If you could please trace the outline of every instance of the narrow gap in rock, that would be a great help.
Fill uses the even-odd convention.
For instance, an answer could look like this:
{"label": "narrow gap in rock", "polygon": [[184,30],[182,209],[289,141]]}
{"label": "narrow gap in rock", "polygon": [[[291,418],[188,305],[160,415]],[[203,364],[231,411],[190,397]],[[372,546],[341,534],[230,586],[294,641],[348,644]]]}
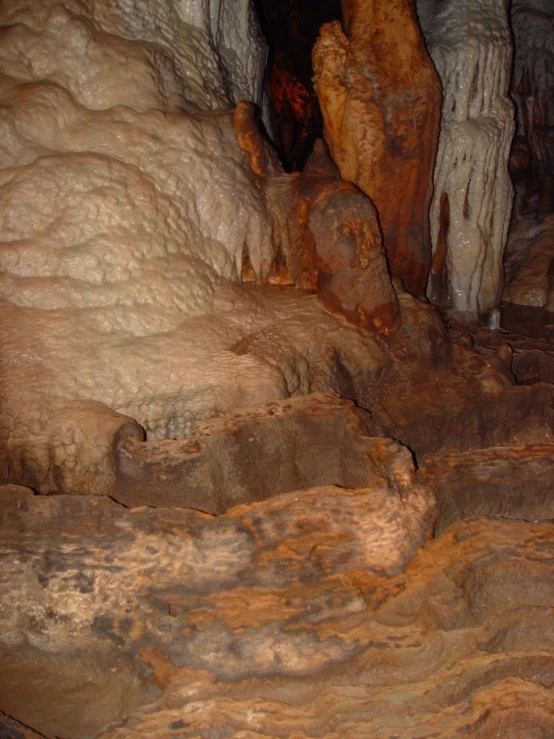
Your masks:
{"label": "narrow gap in rock", "polygon": [[269,54],[266,72],[266,88],[269,100],[271,118],[277,139],[276,143],[282,160],[288,171],[301,171],[313,147],[315,140],[322,137],[323,122],[317,98],[313,88],[311,53],[320,27],[325,23],[341,18],[341,0],[323,0],[319,2],[308,2],[304,0],[255,0],[255,5],[269,48]]}

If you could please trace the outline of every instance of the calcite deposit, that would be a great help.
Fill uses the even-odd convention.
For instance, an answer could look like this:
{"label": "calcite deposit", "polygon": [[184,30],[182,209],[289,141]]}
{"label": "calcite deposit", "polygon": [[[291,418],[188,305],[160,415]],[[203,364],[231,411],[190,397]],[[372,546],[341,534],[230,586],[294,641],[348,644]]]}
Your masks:
{"label": "calcite deposit", "polygon": [[[190,54],[198,35],[198,56],[210,58],[205,25],[191,28],[174,16],[178,9],[170,5],[156,18],[140,13],[132,26],[131,10],[99,3],[86,15],[82,7],[37,4],[4,10],[2,120],[10,145],[5,149],[0,179],[0,207],[3,211],[0,286],[4,320],[0,329],[3,373],[1,430],[6,441],[0,460],[6,479],[30,485],[41,491],[111,493],[114,485],[113,449],[122,433],[150,439],[185,436],[194,422],[243,406],[333,386],[334,357],[322,350],[321,335],[337,333],[342,321],[333,321],[306,298],[280,300],[238,287],[244,277],[262,284],[276,272],[289,213],[272,182],[282,170],[254,121],[253,104],[241,102],[232,110],[211,111],[214,87],[201,93],[178,51],[171,68],[178,95],[171,97],[158,66],[171,52],[168,33]],[[387,272],[378,223],[372,206],[359,190],[332,177],[312,204],[310,231],[316,234],[310,267],[322,304],[357,327],[388,334],[400,319],[397,300]],[[279,321],[291,325],[278,354],[235,350]],[[130,30],[137,74],[111,72],[111,58],[129,45]],[[282,176],[283,186],[293,200],[292,210],[302,210],[302,195],[294,190],[293,177]],[[302,250],[298,233],[285,254],[292,272]],[[381,349],[367,340],[363,363],[370,368]],[[58,51],[65,35],[73,41],[66,55]],[[157,22],[160,29],[158,47],[151,39]],[[347,342],[353,355],[360,338]],[[228,75],[240,73],[241,65],[228,69]],[[34,59],[40,46],[41,65]],[[293,317],[302,309],[302,323]],[[323,373],[327,384],[316,384]]]}
{"label": "calcite deposit", "polygon": [[[267,275],[272,259],[271,228],[263,197],[236,138],[231,112],[200,112],[233,101],[224,80],[243,78],[252,98],[257,84],[248,51],[256,38],[254,32],[244,33],[244,59],[226,71],[214,50],[215,14],[211,28],[189,25],[180,5],[162,4],[155,11],[99,2],[91,6],[37,2],[2,6],[1,85],[4,140],[0,178],[2,327],[3,465],[14,479],[24,479],[42,491],[82,487],[93,492],[105,491],[112,471],[106,457],[118,428],[128,423],[128,413],[153,437],[184,433],[191,418],[203,416],[193,375],[211,376],[207,365],[199,367],[199,353],[209,334],[215,386],[223,393],[225,368],[235,355],[218,353],[244,336],[243,328],[234,335],[211,315],[247,311],[251,327],[261,313],[256,304],[231,286],[239,281],[244,253],[260,279]],[[227,399],[242,404],[280,395],[271,371],[255,370],[257,383],[246,381],[253,364],[239,358],[245,396],[235,384]],[[222,5],[219,19],[228,31],[240,32],[251,11],[232,21]],[[90,438],[89,451],[75,452]],[[227,33],[221,32],[216,43],[223,44]]]}
{"label": "calcite deposit", "polygon": [[319,302],[329,311],[344,318],[351,324],[371,334],[388,334],[394,331],[401,322],[398,300],[389,275],[378,214],[369,199],[354,185],[341,179],[323,141],[318,140],[301,175],[291,177],[284,175],[267,184],[276,219],[276,235],[295,285],[316,289]]}
{"label": "calcite deposit", "polygon": [[[534,319],[551,305],[550,219],[532,187],[521,203],[508,255],[506,296],[541,296],[532,306],[501,305],[497,330],[459,319],[414,296],[424,291],[430,254],[426,221],[440,97],[437,75],[425,54],[412,3],[344,2],[344,24],[323,29],[314,57],[330,152],[320,140],[302,172],[285,173],[259,121],[265,51],[252,6],[247,0],[12,0],[0,6],[0,737],[10,739],[277,739],[406,739],[461,736],[548,739],[554,735],[554,582],[553,578],[554,352],[552,325]],[[425,28],[445,30],[432,52],[452,51],[455,30],[471,42],[459,61],[455,101],[466,95],[472,115],[460,121],[459,131],[486,129],[493,139],[487,165],[474,161],[471,178],[497,172],[507,133],[502,82],[488,72],[508,59],[501,3],[467,1],[464,26],[448,1],[418,8]],[[483,211],[504,222],[489,200],[490,182],[483,182]],[[471,95],[466,85],[469,68],[479,72]],[[440,195],[442,220],[453,210]],[[463,300],[475,300],[472,281]]]}
{"label": "calcite deposit", "polygon": [[396,0],[387,3],[344,0],[343,5],[344,28],[338,21],[323,26],[313,52],[314,84],[319,99],[324,121],[324,136],[343,179],[356,183],[371,199],[376,206],[383,231],[385,246],[392,274],[403,281],[408,290],[417,295],[424,295],[430,263],[430,247],[428,213],[432,192],[432,176],[439,128],[441,97],[440,81],[426,50],[411,0]]}
{"label": "calcite deposit", "polygon": [[508,172],[508,160],[514,129],[513,105],[509,97],[512,45],[506,3],[502,0],[468,0],[462,3],[454,1],[417,0],[418,15],[430,53],[441,77],[444,92],[439,143],[434,176],[434,191],[430,214],[433,258],[427,295],[433,302],[451,305],[456,311],[473,314],[484,313],[499,302],[503,285],[502,262],[512,205],[512,186]]}

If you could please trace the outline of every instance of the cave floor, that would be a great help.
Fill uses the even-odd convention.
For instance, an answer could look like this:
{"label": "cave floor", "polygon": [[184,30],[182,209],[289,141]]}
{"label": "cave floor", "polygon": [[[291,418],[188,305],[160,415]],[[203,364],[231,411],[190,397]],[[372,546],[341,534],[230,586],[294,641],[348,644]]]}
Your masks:
{"label": "cave floor", "polygon": [[114,739],[149,737],[263,738],[446,737],[554,737],[554,436],[554,346],[549,315],[536,322],[536,311],[503,309],[503,329],[495,332],[450,321],[451,355],[448,364],[393,369],[378,389],[353,378],[342,398],[324,391],[278,400],[202,424],[188,439],[148,442],[127,438],[117,450],[120,482],[116,496],[39,495],[16,485],[0,488],[1,607],[0,736]]}

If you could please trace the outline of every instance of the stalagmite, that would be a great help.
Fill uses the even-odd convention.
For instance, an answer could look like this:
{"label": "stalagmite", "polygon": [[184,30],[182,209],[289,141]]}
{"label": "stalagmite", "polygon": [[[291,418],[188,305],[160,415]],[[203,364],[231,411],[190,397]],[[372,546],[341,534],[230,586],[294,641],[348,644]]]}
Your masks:
{"label": "stalagmite", "polygon": [[[112,494],[115,477],[112,450],[120,428],[133,420],[152,439],[185,437],[195,422],[242,407],[334,385],[339,365],[320,338],[343,324],[307,298],[302,300],[304,319],[283,333],[280,349],[273,357],[274,341],[265,352],[235,351],[247,338],[263,334],[298,311],[298,302],[241,289],[244,271],[254,282],[265,283],[276,260],[276,226],[268,182],[280,169],[254,122],[254,104],[233,100],[239,94],[256,98],[261,71],[251,66],[256,58],[247,2],[234,21],[223,3],[219,17],[227,31],[216,32],[204,5],[161,3],[155,7],[99,0],[88,8],[76,2],[36,2],[2,7],[1,80],[3,141],[0,175],[0,294],[3,315],[0,330],[1,361],[0,470],[5,478],[48,493],[61,490]],[[357,326],[388,333],[396,321],[397,303],[387,271],[373,206],[354,187],[336,181],[357,204],[345,218],[359,220],[344,232],[340,212],[315,224],[323,254],[318,269],[326,277],[322,303]],[[374,344],[356,335],[348,341],[349,352],[362,343],[365,368],[373,368]],[[230,26],[239,37],[233,44],[240,57],[220,57]],[[341,251],[344,264],[335,263],[332,249]],[[228,86],[231,78],[244,83],[240,88]],[[373,231],[362,224],[370,215]],[[422,331],[435,331],[433,320]],[[323,374],[328,385],[316,386]],[[85,431],[98,425],[103,433]],[[335,243],[327,234],[336,228]],[[350,253],[357,261],[351,272]]]}
{"label": "stalagmite", "polygon": [[[509,333],[512,306],[502,305],[502,331],[442,315],[389,276],[385,249],[413,292],[423,291],[430,249],[424,238],[439,90],[407,0],[344,0],[346,37],[337,25],[329,27],[340,43],[323,51],[329,105],[346,90],[345,145],[368,188],[368,149],[382,162],[380,212],[356,184],[343,178],[320,140],[302,172],[285,173],[257,123],[263,52],[249,0],[8,0],[0,5],[0,731],[1,739],[119,739],[435,737],[554,736],[553,605],[554,356],[543,343]],[[510,253],[543,269],[552,218],[544,218],[536,244]],[[333,54],[343,43],[350,61],[344,77],[333,78]],[[528,282],[515,272],[511,288],[522,294]],[[552,288],[543,283],[540,298],[551,302]],[[299,9],[301,0],[267,0]],[[395,213],[384,236],[379,222]]]}
{"label": "stalagmite", "polygon": [[314,83],[324,118],[324,136],[343,179],[353,182],[371,198],[378,211],[391,273],[402,280],[409,291],[416,295],[424,293],[430,262],[428,211],[432,193],[432,175],[439,125],[441,96],[439,79],[425,48],[411,0],[396,0],[392,2],[343,0],[344,31],[339,21],[324,25],[313,51]]}
{"label": "stalagmite", "polygon": [[508,96],[512,51],[505,0],[469,0],[463,3],[452,1],[418,0],[418,12],[429,50],[441,77],[444,91],[440,137],[434,176],[435,188],[430,214],[433,255],[428,294],[433,302],[452,305],[455,310],[472,314],[483,313],[498,302],[502,288],[502,262],[512,205],[512,187],[507,169],[510,146],[514,129],[512,104]]}

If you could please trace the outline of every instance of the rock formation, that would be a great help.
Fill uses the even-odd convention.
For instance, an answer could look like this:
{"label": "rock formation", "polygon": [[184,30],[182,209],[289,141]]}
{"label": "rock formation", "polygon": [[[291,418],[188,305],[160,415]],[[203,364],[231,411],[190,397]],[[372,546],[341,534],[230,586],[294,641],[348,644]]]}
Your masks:
{"label": "rock formation", "polygon": [[[387,272],[380,213],[357,185],[343,179],[320,141],[302,173],[285,174],[256,121],[263,53],[250,3],[122,0],[15,0],[0,7],[0,214],[0,736],[12,739],[304,738],[459,736],[551,737],[554,733],[552,510],[554,442],[554,354],[551,327],[531,325],[527,314],[503,305],[501,330],[463,323],[408,293]],[[428,104],[436,90],[408,4],[393,23],[383,2],[371,12],[380,23],[370,32],[362,2],[344,4],[347,38],[331,28],[351,56],[349,104],[355,122],[360,100],[377,116],[375,90],[367,92],[368,40],[381,27],[381,50],[416,53],[414,97],[410,95],[406,59],[398,59],[391,104],[383,164],[401,147],[405,171],[422,163],[415,204],[422,209],[432,157],[426,147],[407,150],[436,118]],[[520,264],[540,260],[538,246],[516,246],[510,252],[509,288],[524,290]],[[412,290],[424,282],[421,254],[406,237],[406,252],[395,251],[393,272],[414,262]],[[409,43],[394,44],[390,32],[404,19]],[[399,89],[411,106],[402,118]],[[397,187],[395,205],[411,194]],[[415,129],[405,119],[420,110]],[[544,243],[551,219],[542,217]],[[432,80],[422,99],[420,80]]]}
{"label": "rock formation", "polygon": [[505,263],[506,283],[503,295],[505,300],[520,305],[539,307],[554,312],[554,213],[537,221],[533,214],[527,214],[516,223],[510,234],[507,245]]}
{"label": "rock formation", "polygon": [[516,105],[517,134],[512,149],[510,167],[516,195],[512,220],[513,227],[509,236],[505,258],[505,287],[502,299],[513,304],[554,311],[554,286],[552,282],[554,271],[553,223],[554,205],[554,106],[552,102],[552,91],[554,84],[554,9],[550,3],[530,0],[527,2],[514,2],[511,6],[511,17],[515,46],[515,52],[512,95]]}
{"label": "rock formation", "polygon": [[512,104],[508,96],[512,58],[512,45],[505,0],[471,0],[461,3],[452,1],[418,0],[418,14],[429,50],[441,77],[444,91],[440,136],[434,178],[435,187],[430,214],[433,255],[428,293],[433,302],[451,305],[456,311],[474,314],[484,313],[500,300],[503,282],[502,263],[512,205],[512,187],[508,172],[508,158],[514,129]]}
{"label": "rock formation", "polygon": [[515,43],[514,75],[512,85],[517,111],[518,133],[529,145],[532,164],[539,176],[539,211],[550,213],[554,211],[554,178],[552,171],[554,164],[554,104],[551,91],[554,87],[554,8],[549,0],[515,0],[511,5],[511,20]]}
{"label": "rock formation", "polygon": [[323,26],[313,52],[314,82],[324,119],[324,136],[343,179],[356,183],[372,200],[378,212],[392,276],[402,279],[407,289],[414,294],[424,295],[430,261],[430,243],[428,225],[428,212],[432,194],[432,175],[439,127],[441,95],[439,79],[425,48],[411,0],[396,0],[387,3],[344,0],[343,5],[344,29],[338,21]]}
{"label": "rock formation", "polygon": [[[294,493],[254,506],[240,507],[217,519],[180,509],[123,509],[103,498],[34,497],[23,489],[2,489],[4,521],[0,541],[5,554],[0,565],[2,600],[2,708],[47,736],[143,737],[240,735],[303,736],[394,735],[407,739],[426,732],[452,737],[452,730],[487,737],[509,725],[522,735],[530,724],[545,738],[553,729],[552,680],[552,525],[478,519],[457,524],[418,552],[407,566],[403,541],[414,543],[430,498],[416,484],[404,455],[390,484],[357,491],[323,488]],[[400,497],[389,486],[406,486]]]}
{"label": "rock formation", "polygon": [[285,175],[268,184],[276,220],[276,234],[295,285],[316,289],[319,302],[328,310],[369,333],[388,334],[396,329],[401,322],[398,300],[389,276],[379,221],[376,211],[370,200],[353,184],[340,179],[336,167],[329,157],[324,143],[319,139],[301,175],[293,177]]}
{"label": "rock formation", "polygon": [[[237,353],[233,348],[282,319],[295,303],[240,289],[245,274],[263,284],[275,269],[278,252],[279,211],[287,229],[288,211],[272,195],[271,181],[281,170],[255,123],[253,105],[239,102],[234,111],[209,111],[211,106],[231,97],[223,74],[201,90],[182,56],[172,58],[168,33],[184,53],[214,60],[213,39],[202,23],[196,30],[180,21],[170,3],[154,17],[98,3],[87,19],[80,8],[39,4],[7,10],[2,47],[3,119],[8,141],[0,177],[0,206],[3,210],[0,288],[5,319],[1,327],[4,411],[0,424],[6,443],[0,455],[0,465],[9,479],[45,492],[77,490],[111,495],[114,484],[113,448],[127,435],[172,439],[187,434],[192,423],[240,407],[324,387],[318,386],[319,339],[297,323],[284,341],[293,355],[282,353],[269,362],[266,354]],[[297,280],[299,287],[316,287],[323,305],[355,326],[387,335],[400,320],[397,299],[387,273],[376,216],[365,196],[333,175],[311,206],[310,238],[316,242],[309,257],[314,285]],[[281,177],[297,214],[306,206],[290,175]],[[111,60],[131,50],[135,74],[121,62],[122,73],[111,72]],[[306,234],[298,233],[286,256],[292,269]],[[320,332],[336,332],[341,324],[315,312]],[[367,367],[380,349],[367,344]],[[136,40],[114,35],[135,29]],[[331,385],[334,359],[325,372]],[[159,41],[152,41],[158,23]],[[37,43],[43,56],[36,61]]]}

